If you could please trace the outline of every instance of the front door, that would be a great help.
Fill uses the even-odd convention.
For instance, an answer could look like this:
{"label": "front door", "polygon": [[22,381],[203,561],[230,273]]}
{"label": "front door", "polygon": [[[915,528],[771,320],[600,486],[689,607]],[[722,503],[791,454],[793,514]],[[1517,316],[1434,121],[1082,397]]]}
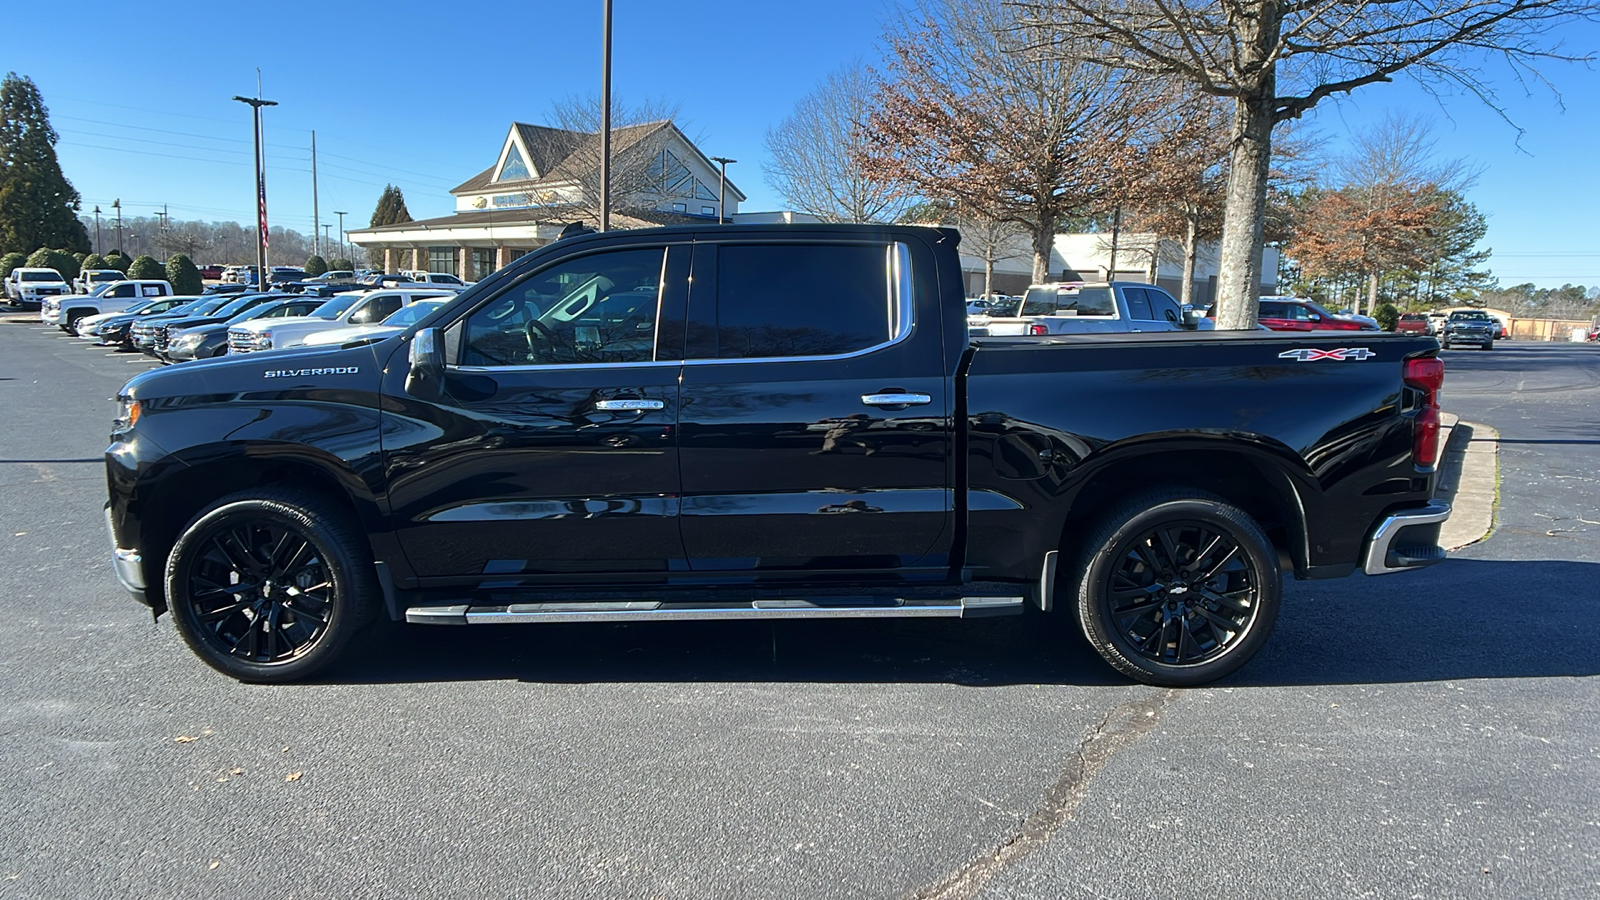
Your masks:
{"label": "front door", "polygon": [[937,314],[923,316],[912,341],[911,247],[885,239],[798,244],[772,240],[703,240],[696,244],[681,396],[680,445],[683,485],[682,539],[693,570],[784,579],[929,571],[946,567],[952,538],[951,408]]}
{"label": "front door", "polygon": [[668,248],[657,242],[561,258],[529,272],[445,327],[447,398],[435,404],[400,395],[399,410],[386,416],[384,442],[394,522],[406,556],[419,576],[492,585],[585,582],[631,573],[662,576],[683,558],[677,527],[679,479],[675,426],[678,412],[681,345],[658,354],[657,333],[663,316],[681,323],[689,258],[688,244]]}

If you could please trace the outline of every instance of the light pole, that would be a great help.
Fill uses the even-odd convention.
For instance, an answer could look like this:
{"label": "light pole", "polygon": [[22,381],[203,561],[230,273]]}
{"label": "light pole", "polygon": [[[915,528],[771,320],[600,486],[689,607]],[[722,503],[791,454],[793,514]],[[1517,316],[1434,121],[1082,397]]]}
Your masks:
{"label": "light pole", "polygon": [[331,223],[325,223],[320,226],[323,233],[323,247],[331,252],[331,238],[329,234],[330,229],[333,227]]}
{"label": "light pole", "polygon": [[266,193],[263,166],[263,151],[261,139],[261,107],[278,105],[275,101],[269,101],[258,98],[249,98],[236,95],[231,99],[250,105],[253,112],[255,176],[258,211],[257,272],[257,285],[264,287],[268,284],[267,255],[268,243],[268,224],[266,206]]}
{"label": "light pole", "polygon": [[718,224],[725,224],[725,211],[726,165],[738,162],[734,159],[723,157],[710,157],[710,160],[719,164],[719,191]]}
{"label": "light pole", "polygon": [[601,207],[599,221],[599,232],[607,232],[609,225],[609,214],[611,202],[610,160],[611,140],[611,86],[612,0],[603,0],[603,30],[601,112],[602,151],[601,170]]}
{"label": "light pole", "polygon": [[346,258],[345,243],[345,234],[343,224],[343,217],[347,211],[334,211],[339,218],[338,226],[340,231],[339,254],[341,258]]}
{"label": "light pole", "polygon": [[101,244],[101,237],[100,220],[101,210],[97,204],[93,211],[95,218],[95,254],[100,255],[102,249]]}
{"label": "light pole", "polygon": [[125,255],[123,249],[122,226],[120,199],[115,199],[112,205],[116,211],[117,219],[117,245],[116,250],[119,255]]}

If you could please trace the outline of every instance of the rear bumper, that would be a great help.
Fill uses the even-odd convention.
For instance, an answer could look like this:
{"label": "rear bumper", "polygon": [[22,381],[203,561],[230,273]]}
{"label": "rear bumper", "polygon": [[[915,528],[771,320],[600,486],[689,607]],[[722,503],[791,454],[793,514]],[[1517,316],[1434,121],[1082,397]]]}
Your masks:
{"label": "rear bumper", "polygon": [[1451,515],[1450,504],[1435,500],[1423,507],[1395,512],[1379,520],[1368,540],[1362,570],[1368,575],[1380,575],[1432,565],[1447,559],[1447,552],[1437,544],[1438,527]]}

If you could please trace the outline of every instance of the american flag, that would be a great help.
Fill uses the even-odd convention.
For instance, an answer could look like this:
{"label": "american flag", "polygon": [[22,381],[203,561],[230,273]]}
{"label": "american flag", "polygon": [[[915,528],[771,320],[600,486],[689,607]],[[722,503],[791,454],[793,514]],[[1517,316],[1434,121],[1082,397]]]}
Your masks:
{"label": "american flag", "polygon": [[258,197],[259,229],[261,244],[266,249],[269,245],[269,236],[264,176],[258,179]]}

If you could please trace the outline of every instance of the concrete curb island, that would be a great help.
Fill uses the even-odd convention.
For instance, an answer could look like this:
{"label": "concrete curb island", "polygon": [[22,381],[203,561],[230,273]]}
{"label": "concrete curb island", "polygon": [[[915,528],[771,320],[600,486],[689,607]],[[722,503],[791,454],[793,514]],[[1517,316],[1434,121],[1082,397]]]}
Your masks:
{"label": "concrete curb island", "polygon": [[1452,514],[1440,529],[1440,545],[1449,550],[1456,550],[1482,540],[1492,531],[1499,486],[1497,453],[1499,433],[1489,426],[1461,421],[1453,414],[1446,413],[1442,415],[1441,458],[1435,497],[1452,505]]}

